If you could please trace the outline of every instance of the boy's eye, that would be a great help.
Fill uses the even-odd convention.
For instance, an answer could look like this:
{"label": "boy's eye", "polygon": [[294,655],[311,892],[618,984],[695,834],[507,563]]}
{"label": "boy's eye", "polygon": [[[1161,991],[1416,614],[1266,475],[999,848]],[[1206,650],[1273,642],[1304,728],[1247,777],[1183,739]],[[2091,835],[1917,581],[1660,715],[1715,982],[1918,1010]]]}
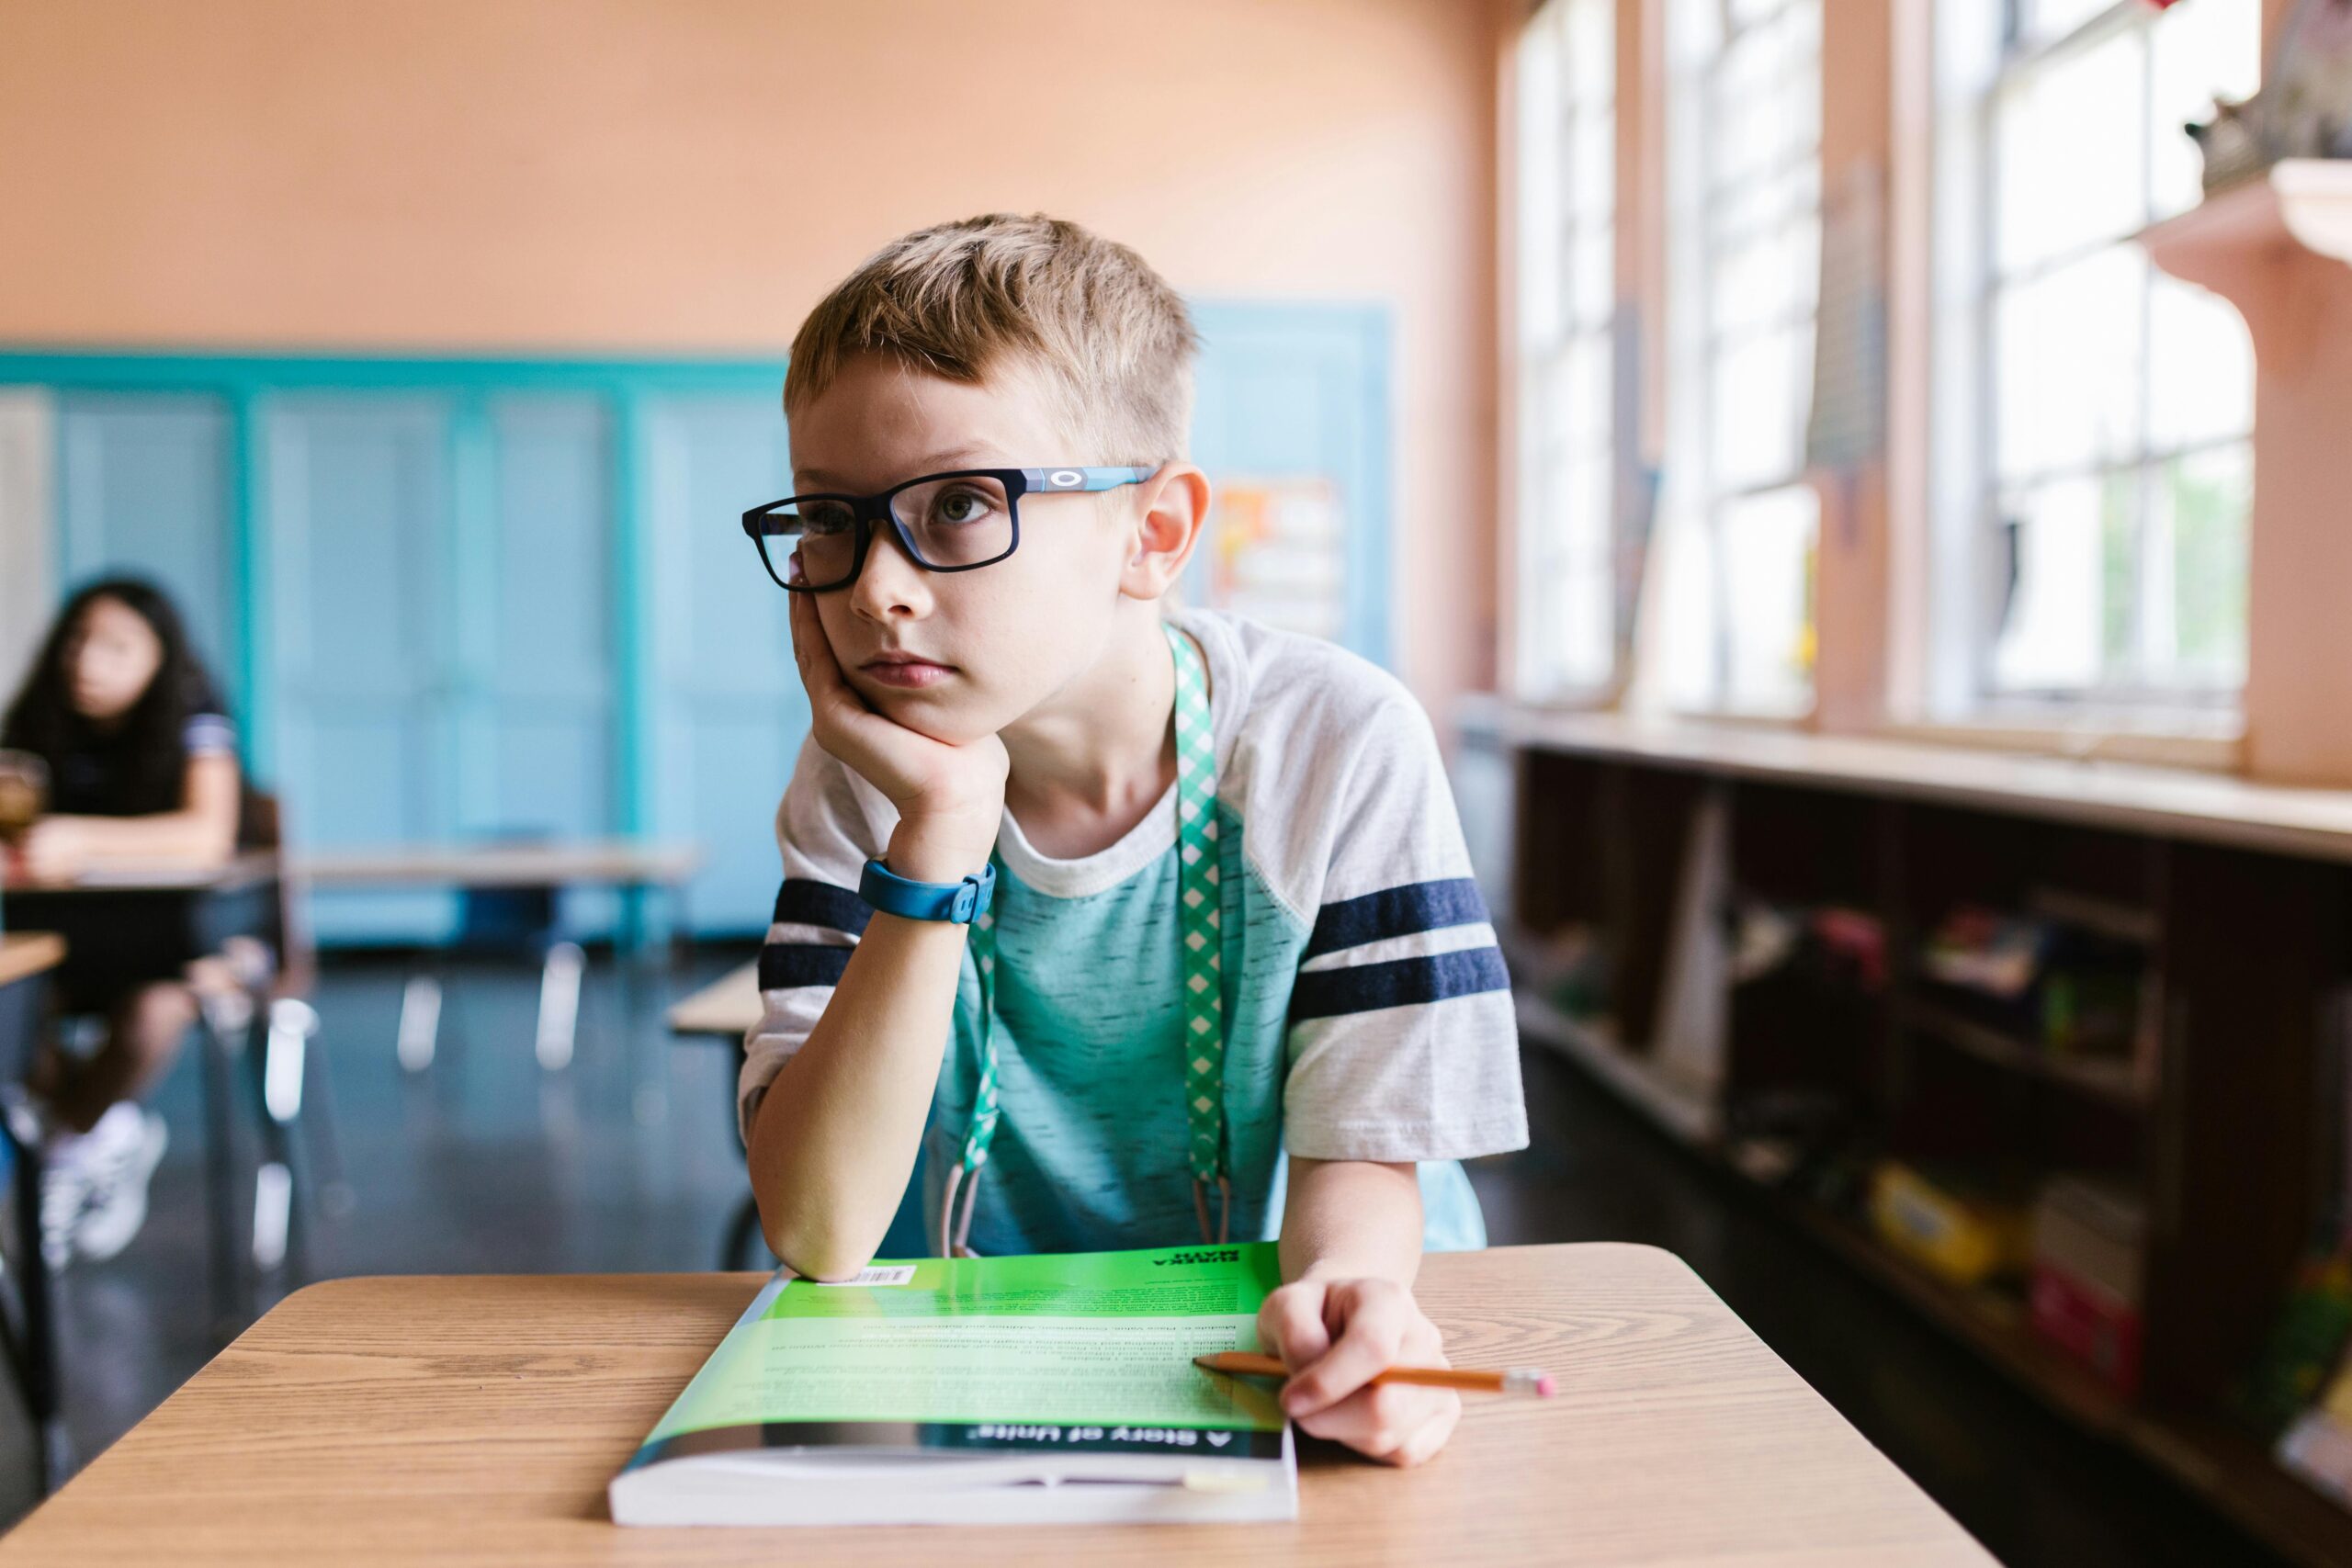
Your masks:
{"label": "boy's eye", "polygon": [[969,489],[956,489],[944,492],[933,505],[934,521],[950,525],[967,525],[986,520],[995,510],[992,499],[979,491]]}
{"label": "boy's eye", "polygon": [[806,535],[828,536],[844,533],[853,527],[854,520],[852,507],[837,502],[816,502],[801,505],[797,513],[801,532]]}

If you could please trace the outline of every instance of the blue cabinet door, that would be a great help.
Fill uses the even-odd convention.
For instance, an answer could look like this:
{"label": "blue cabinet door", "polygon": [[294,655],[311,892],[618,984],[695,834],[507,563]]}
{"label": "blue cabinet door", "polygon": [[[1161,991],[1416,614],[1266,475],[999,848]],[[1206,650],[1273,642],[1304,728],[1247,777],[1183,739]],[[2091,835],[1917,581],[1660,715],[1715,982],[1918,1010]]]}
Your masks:
{"label": "blue cabinet door", "polygon": [[770,581],[739,525],[741,512],[786,493],[790,469],[784,425],[773,392],[763,395],[664,397],[646,400],[639,415],[640,526],[650,661],[647,738],[647,829],[657,837],[697,840],[709,860],[688,891],[691,918],[698,932],[749,935],[766,930],[781,871],[772,831],[775,813],[808,723],[807,703],[790,649],[786,595]]}
{"label": "blue cabinet door", "polygon": [[[570,839],[603,838],[618,830],[614,696],[618,653],[614,600],[615,508],[611,487],[613,424],[603,400],[579,394],[493,399],[476,425],[460,411],[458,446],[487,436],[492,476],[479,491],[491,507],[478,537],[460,521],[458,582],[472,585],[458,633],[462,671],[458,818],[462,834],[513,833]],[[572,933],[601,937],[614,931],[616,901],[609,890],[583,889],[568,894],[563,923]]]}
{"label": "blue cabinet door", "polygon": [[[447,704],[458,671],[447,634],[458,604],[445,547],[449,513],[450,412],[447,400],[427,397],[307,394],[277,399],[264,416],[268,457],[264,517],[271,566],[270,617],[277,785],[288,805],[289,830],[303,843],[323,847],[372,847],[445,840],[456,825],[447,784],[460,749]],[[452,900],[445,894],[322,895],[315,913],[321,940],[438,941],[452,928]]]}
{"label": "blue cabinet door", "polygon": [[233,706],[249,695],[237,688],[242,629],[233,601],[232,541],[229,478],[231,422],[225,400],[200,393],[95,392],[73,394],[59,400],[59,581],[66,592],[102,574],[129,573],[149,578],[177,604],[198,652]]}

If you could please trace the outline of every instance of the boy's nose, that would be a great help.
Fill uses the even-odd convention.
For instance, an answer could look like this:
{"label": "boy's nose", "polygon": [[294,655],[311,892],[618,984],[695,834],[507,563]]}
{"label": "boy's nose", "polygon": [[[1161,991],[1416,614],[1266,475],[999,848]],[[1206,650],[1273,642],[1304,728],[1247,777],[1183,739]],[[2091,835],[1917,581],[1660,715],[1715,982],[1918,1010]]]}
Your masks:
{"label": "boy's nose", "polygon": [[864,566],[851,587],[853,606],[858,613],[877,621],[919,617],[928,613],[931,603],[928,573],[909,556],[894,530],[886,525],[876,526]]}

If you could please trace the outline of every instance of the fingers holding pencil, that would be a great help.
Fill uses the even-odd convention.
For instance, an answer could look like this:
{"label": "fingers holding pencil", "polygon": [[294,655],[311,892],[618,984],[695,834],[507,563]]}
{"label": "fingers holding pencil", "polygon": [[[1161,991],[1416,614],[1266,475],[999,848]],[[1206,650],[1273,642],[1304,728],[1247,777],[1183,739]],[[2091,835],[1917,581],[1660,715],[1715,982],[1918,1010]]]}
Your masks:
{"label": "fingers holding pencil", "polygon": [[[1485,1370],[1430,1367],[1393,1366],[1373,1375],[1367,1382],[1373,1385],[1394,1384],[1435,1387],[1520,1396],[1552,1397],[1556,1392],[1556,1382],[1551,1375],[1532,1369]],[[1280,1359],[1257,1353],[1234,1351],[1196,1356],[1193,1362],[1205,1371],[1229,1375],[1286,1377],[1289,1371]]]}

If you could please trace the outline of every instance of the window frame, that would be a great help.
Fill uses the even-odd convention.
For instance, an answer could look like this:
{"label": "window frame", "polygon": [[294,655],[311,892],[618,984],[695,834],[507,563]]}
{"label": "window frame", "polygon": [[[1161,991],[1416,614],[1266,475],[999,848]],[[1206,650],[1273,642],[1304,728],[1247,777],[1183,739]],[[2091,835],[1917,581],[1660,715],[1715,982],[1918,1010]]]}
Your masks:
{"label": "window frame", "polygon": [[[2049,724],[2062,728],[2112,722],[2210,737],[2240,713],[2245,681],[2155,681],[2147,661],[2162,574],[2152,569],[2151,552],[2170,549],[2171,524],[2160,513],[2165,471],[2176,462],[2240,453],[2251,494],[2253,413],[2250,394],[2245,425],[2229,433],[2166,442],[2156,437],[2151,368],[2160,277],[2144,260],[2133,337],[2142,360],[2128,451],[2005,474],[2000,442],[2000,306],[2005,294],[2133,244],[2140,230],[2165,217],[2153,154],[2160,120],[2154,28],[2165,16],[2136,0],[2118,0],[2041,38],[2030,31],[2031,0],[2008,0],[1998,8],[1937,0],[1933,48],[1937,110],[1934,135],[1932,333],[1929,571],[1950,588],[1929,603],[1921,710],[1931,721]],[[1998,148],[2005,98],[2029,89],[2035,76],[2129,32],[2139,33],[2138,222],[2132,231],[2072,245],[2003,270]],[[2136,667],[2118,676],[2101,641],[2101,678],[2083,685],[2002,683],[1996,664],[2012,600],[1996,596],[1994,582],[2014,570],[2023,532],[2022,500],[2067,479],[2132,490],[2132,641]]]}

